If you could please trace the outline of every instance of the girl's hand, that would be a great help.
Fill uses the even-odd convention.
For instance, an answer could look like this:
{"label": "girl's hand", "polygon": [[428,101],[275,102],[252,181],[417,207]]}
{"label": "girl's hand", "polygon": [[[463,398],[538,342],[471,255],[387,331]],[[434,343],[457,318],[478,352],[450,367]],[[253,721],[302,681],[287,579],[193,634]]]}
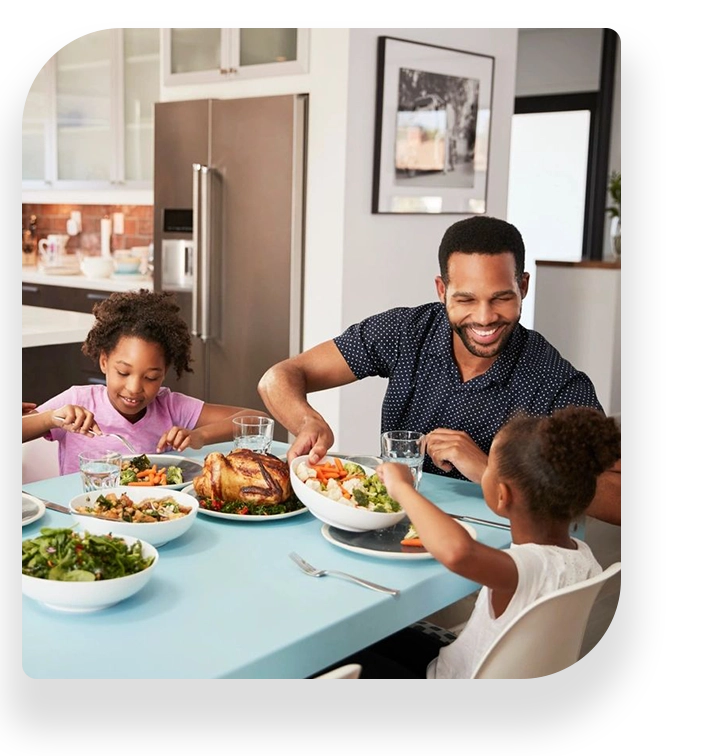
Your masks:
{"label": "girl's hand", "polygon": [[387,491],[392,498],[397,499],[402,493],[405,487],[409,487],[414,488],[412,472],[408,466],[400,463],[390,462],[384,462],[376,468],[376,472],[386,487]]}
{"label": "girl's hand", "polygon": [[89,431],[94,433],[100,435],[100,429],[95,422],[93,413],[83,407],[76,405],[66,405],[55,411],[50,411],[52,427],[60,428],[68,432],[83,434],[88,435]]}
{"label": "girl's hand", "polygon": [[163,434],[157,445],[156,452],[161,454],[168,446],[177,451],[182,451],[187,448],[199,449],[203,447],[204,441],[202,434],[198,429],[191,429],[175,426],[173,426],[170,430]]}
{"label": "girl's hand", "polygon": [[37,405],[36,403],[22,401],[22,415],[31,414],[35,412]]}

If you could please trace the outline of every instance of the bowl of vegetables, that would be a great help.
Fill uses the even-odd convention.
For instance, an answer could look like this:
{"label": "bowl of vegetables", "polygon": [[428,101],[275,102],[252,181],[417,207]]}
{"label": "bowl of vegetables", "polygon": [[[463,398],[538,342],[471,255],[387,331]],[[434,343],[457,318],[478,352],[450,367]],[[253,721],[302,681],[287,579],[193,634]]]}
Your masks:
{"label": "bowl of vegetables", "polygon": [[126,536],[99,535],[83,530],[42,528],[40,536],[22,541],[22,590],[25,595],[54,609],[69,612],[92,612],[109,607],[132,596],[142,589],[152,577],[159,558],[156,548],[147,542]]}
{"label": "bowl of vegetables", "polygon": [[152,487],[139,488],[121,486],[83,493],[73,498],[68,505],[71,512],[81,526],[97,534],[113,533],[141,539],[155,546],[160,546],[181,536],[189,530],[196,521],[199,504],[194,497],[180,490],[161,491]]}
{"label": "bowl of vegetables", "polygon": [[406,514],[399,504],[389,496],[385,487],[373,469],[338,457],[328,456],[316,465],[310,464],[306,455],[295,458],[290,465],[291,485],[296,495],[316,518],[334,527],[353,532],[362,532],[390,527],[403,520]]}
{"label": "bowl of vegetables", "polygon": [[182,489],[194,480],[196,476],[202,473],[203,465],[200,461],[182,456],[166,454],[142,454],[137,456],[123,458],[120,479],[120,486],[143,487],[157,487],[173,490]]}

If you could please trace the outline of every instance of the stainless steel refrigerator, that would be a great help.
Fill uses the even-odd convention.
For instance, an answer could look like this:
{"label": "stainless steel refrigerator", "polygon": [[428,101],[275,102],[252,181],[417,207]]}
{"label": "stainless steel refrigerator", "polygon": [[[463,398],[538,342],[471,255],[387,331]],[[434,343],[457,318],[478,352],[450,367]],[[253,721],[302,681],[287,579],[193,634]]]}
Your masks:
{"label": "stainless steel refrigerator", "polygon": [[[306,122],[307,98],[304,94],[223,100],[214,99],[156,103],[155,114],[154,237],[154,289],[173,291],[192,332],[194,373],[166,379],[167,386],[211,402],[265,409],[256,390],[259,379],[269,366],[301,350],[301,334]],[[277,427],[276,438],[286,440],[286,430]]]}

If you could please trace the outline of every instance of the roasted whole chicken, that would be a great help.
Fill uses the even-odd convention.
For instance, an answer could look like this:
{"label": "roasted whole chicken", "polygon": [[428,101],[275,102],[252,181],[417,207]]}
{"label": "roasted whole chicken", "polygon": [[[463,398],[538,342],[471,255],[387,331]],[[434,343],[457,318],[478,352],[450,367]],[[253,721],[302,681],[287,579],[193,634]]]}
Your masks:
{"label": "roasted whole chicken", "polygon": [[205,459],[202,474],[193,480],[193,487],[198,496],[224,502],[237,501],[260,505],[272,505],[281,504],[292,496],[288,464],[273,455],[258,453],[248,449],[236,449],[225,455],[218,452],[209,453]]}

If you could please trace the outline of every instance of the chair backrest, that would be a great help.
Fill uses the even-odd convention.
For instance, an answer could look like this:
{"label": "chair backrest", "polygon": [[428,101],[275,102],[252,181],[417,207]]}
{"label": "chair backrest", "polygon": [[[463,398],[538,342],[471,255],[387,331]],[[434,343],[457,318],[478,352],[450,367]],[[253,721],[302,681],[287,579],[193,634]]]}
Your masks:
{"label": "chair backrest", "polygon": [[539,599],[522,611],[504,630],[487,651],[473,674],[473,679],[523,679],[540,677],[553,674],[570,666],[578,660],[588,620],[598,594],[606,582],[620,571],[621,564],[617,561],[597,576],[561,589]]}
{"label": "chair backrest", "polygon": [[29,483],[47,478],[59,476],[58,443],[41,437],[22,444],[22,484]]}
{"label": "chair backrest", "polygon": [[359,679],[361,674],[362,668],[360,664],[351,663],[351,664],[344,665],[317,676],[315,679]]}

